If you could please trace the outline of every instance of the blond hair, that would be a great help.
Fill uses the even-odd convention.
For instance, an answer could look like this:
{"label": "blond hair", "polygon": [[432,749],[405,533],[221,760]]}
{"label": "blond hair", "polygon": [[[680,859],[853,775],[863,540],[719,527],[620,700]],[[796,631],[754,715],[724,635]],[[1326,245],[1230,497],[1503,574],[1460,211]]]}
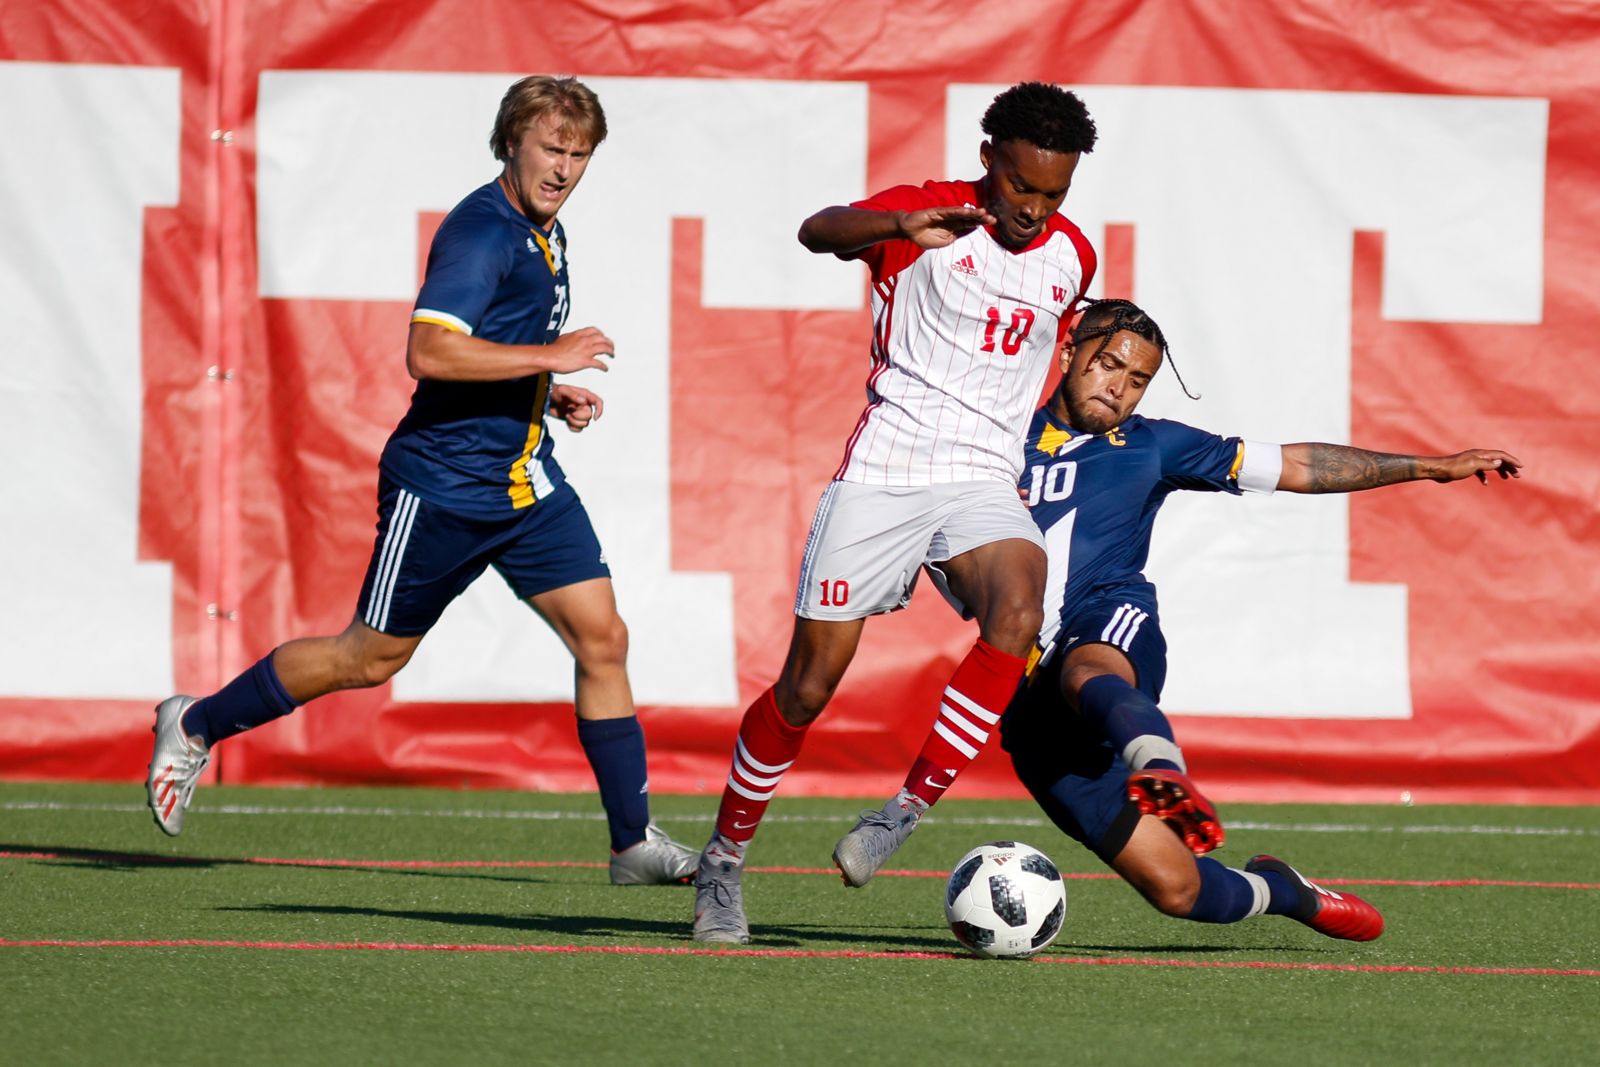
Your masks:
{"label": "blond hair", "polygon": [[536,75],[523,78],[511,85],[503,96],[489,142],[496,159],[502,162],[507,161],[529,127],[548,115],[560,116],[560,133],[575,140],[587,142],[592,151],[606,138],[607,128],[604,113],[596,94],[576,78]]}

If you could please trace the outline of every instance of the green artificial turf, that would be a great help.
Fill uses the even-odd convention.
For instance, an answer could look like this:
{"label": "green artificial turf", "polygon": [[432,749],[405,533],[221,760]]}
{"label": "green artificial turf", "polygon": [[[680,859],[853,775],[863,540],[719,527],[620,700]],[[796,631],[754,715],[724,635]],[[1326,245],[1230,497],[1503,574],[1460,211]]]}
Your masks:
{"label": "green artificial turf", "polygon": [[[833,873],[760,872],[761,867],[822,868],[861,801],[779,799],[752,850],[745,890],[755,941],[743,955],[651,954],[636,949],[691,949],[692,889],[608,886],[602,866],[605,831],[594,796],[416,790],[201,790],[182,838],[165,838],[142,806],[142,787],[7,783],[0,794],[0,1063],[263,1063],[394,1062],[841,1063],[1018,1062],[1589,1063],[1600,1038],[1600,811],[1583,808],[1224,807],[1230,865],[1270,850],[1314,877],[1376,881],[1524,881],[1546,886],[1350,885],[1386,913],[1387,934],[1367,945],[1330,940],[1281,917],[1212,927],[1161,917],[1119,881],[1068,879],[1069,916],[1058,942],[1030,963],[958,958],[941,913],[942,877],[882,877],[864,891],[845,890]],[[950,800],[937,807],[890,868],[941,873],[976,843],[1013,837],[1045,850],[1068,875],[1104,869],[1024,803]],[[655,797],[656,818],[685,843],[702,844],[715,803],[708,798]],[[287,866],[243,862],[247,858],[575,863],[581,866]],[[128,946],[23,946],[37,940],[144,942]],[[486,951],[478,946],[558,946],[583,952]],[[453,945],[446,950],[266,946]],[[251,945],[148,945],[183,940]]]}

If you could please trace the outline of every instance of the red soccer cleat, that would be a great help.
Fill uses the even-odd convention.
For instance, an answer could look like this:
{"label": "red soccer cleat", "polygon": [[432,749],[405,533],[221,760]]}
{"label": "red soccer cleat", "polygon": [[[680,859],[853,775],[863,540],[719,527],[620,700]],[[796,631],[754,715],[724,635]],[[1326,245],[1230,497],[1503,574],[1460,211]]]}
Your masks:
{"label": "red soccer cleat", "polygon": [[1372,941],[1384,932],[1384,921],[1380,911],[1357,895],[1328,890],[1310,881],[1288,864],[1269,855],[1257,855],[1247,862],[1245,870],[1250,873],[1272,871],[1286,878],[1296,887],[1300,897],[1299,905],[1290,917],[1329,937],[1355,941]]}
{"label": "red soccer cleat", "polygon": [[1155,816],[1168,825],[1194,854],[1201,855],[1223,846],[1226,835],[1215,808],[1196,788],[1188,777],[1180,771],[1167,769],[1145,769],[1131,773],[1127,780],[1127,795],[1142,814]]}

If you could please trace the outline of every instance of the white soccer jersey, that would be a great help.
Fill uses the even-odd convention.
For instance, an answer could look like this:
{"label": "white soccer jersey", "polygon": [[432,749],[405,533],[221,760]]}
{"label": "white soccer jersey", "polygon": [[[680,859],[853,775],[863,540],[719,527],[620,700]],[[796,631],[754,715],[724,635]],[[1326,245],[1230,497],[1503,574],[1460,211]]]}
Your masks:
{"label": "white soccer jersey", "polygon": [[[1076,226],[1057,213],[1028,248],[1015,252],[998,243],[986,228],[978,228],[944,248],[927,251],[906,240],[880,242],[849,256],[867,263],[872,273],[872,364],[867,383],[867,405],[848,442],[834,479],[873,485],[904,486],[991,479],[1015,483],[1022,469],[1022,443],[1059,338],[1063,335],[1072,310],[1093,277],[1096,262],[1092,248]],[[876,210],[915,210],[935,206],[985,203],[982,187],[971,182],[929,182],[921,187],[900,186],[851,205]]]}

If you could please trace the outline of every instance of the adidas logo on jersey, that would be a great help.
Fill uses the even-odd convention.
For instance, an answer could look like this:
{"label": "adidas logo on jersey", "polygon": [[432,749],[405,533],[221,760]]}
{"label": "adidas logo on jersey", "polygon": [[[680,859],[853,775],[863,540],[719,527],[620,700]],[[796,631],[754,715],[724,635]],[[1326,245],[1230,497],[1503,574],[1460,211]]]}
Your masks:
{"label": "adidas logo on jersey", "polygon": [[979,272],[975,266],[972,255],[969,254],[955,261],[952,265],[952,270],[972,276],[977,276]]}

